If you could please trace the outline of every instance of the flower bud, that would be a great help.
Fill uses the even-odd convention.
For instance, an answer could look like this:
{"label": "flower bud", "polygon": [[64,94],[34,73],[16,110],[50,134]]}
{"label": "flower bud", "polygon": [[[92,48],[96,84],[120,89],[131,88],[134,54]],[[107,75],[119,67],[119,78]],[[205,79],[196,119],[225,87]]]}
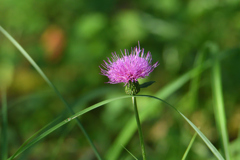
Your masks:
{"label": "flower bud", "polygon": [[139,93],[140,89],[140,86],[138,81],[135,82],[134,80],[134,82],[130,81],[126,84],[125,90],[126,94],[131,95],[137,95],[135,94]]}

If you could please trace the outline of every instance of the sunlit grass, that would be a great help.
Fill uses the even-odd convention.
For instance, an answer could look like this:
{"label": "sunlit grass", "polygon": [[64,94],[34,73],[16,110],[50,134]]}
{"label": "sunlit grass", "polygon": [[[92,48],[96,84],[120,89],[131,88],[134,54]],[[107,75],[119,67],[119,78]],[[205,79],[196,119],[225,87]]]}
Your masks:
{"label": "sunlit grass", "polygon": [[210,51],[214,57],[214,63],[212,69],[212,80],[213,96],[215,104],[214,105],[215,117],[217,125],[218,131],[220,138],[222,146],[223,153],[226,160],[230,160],[229,141],[227,129],[227,124],[225,110],[224,104],[222,87],[221,76],[221,69],[218,54],[218,49],[216,45],[212,44]]}

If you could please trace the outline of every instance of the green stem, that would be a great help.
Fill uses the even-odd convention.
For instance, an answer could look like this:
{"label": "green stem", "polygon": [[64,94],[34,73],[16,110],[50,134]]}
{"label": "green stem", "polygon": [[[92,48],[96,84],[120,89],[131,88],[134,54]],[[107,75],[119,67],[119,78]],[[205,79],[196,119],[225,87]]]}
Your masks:
{"label": "green stem", "polygon": [[196,131],[190,142],[182,158],[182,160],[185,160],[193,144],[193,142],[194,142],[197,135],[197,133]]}
{"label": "green stem", "polygon": [[6,160],[7,159],[8,151],[7,146],[8,148],[7,135],[7,104],[6,89],[3,87],[1,91],[2,93],[1,97],[2,99],[2,137],[1,135],[2,141],[1,145],[2,147],[2,156],[1,154],[2,160]]}
{"label": "green stem", "polygon": [[142,152],[143,160],[146,160],[146,156],[145,147],[144,143],[142,130],[139,116],[138,111],[136,99],[136,97],[132,97],[132,101],[135,113],[135,115],[137,123],[139,135],[140,143]]}
{"label": "green stem", "polygon": [[230,157],[229,144],[227,128],[226,116],[225,111],[224,102],[222,89],[221,74],[220,62],[219,61],[216,56],[212,69],[213,79],[212,85],[215,103],[214,107],[215,115],[216,122],[222,144],[223,151],[225,156],[226,160],[230,160],[232,158]]}

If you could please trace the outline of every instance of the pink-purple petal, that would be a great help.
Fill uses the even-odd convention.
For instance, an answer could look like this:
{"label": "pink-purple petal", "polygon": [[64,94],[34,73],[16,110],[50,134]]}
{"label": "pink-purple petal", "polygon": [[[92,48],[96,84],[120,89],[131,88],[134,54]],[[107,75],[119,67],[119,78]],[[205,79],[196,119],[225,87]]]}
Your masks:
{"label": "pink-purple petal", "polygon": [[112,84],[121,83],[125,83],[125,86],[130,80],[131,82],[138,81],[137,79],[145,78],[146,77],[159,65],[157,61],[154,65],[151,64],[152,60],[152,57],[150,52],[148,52],[146,56],[144,53],[144,49],[140,50],[140,44],[139,47],[135,47],[131,52],[130,55],[127,49],[123,50],[125,51],[124,54],[121,50],[122,55],[121,57],[116,54],[116,52],[112,53],[111,61],[109,57],[108,59],[108,64],[106,61],[102,61],[105,63],[101,65],[103,68],[100,67],[102,75],[104,75],[108,77],[109,78],[109,82],[107,82]]}

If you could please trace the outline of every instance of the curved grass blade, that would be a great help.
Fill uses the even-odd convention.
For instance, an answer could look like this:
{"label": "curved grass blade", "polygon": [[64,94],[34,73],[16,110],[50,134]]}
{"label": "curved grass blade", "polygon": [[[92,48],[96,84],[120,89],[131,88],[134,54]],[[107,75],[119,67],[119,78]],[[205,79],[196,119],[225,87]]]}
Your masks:
{"label": "curved grass blade", "polygon": [[217,128],[220,134],[221,144],[222,142],[222,147],[226,160],[230,160],[229,142],[228,138],[226,118],[224,103],[223,95],[222,91],[221,72],[220,63],[218,57],[217,58],[218,53],[218,49],[216,45],[212,44],[212,48],[211,46],[210,51],[213,54],[214,58],[214,62],[212,68],[212,86],[214,101],[215,105],[214,106],[214,113],[217,125]]}
{"label": "curved grass blade", "polygon": [[182,158],[182,160],[185,160],[192,146],[193,142],[194,142],[197,135],[197,133],[196,131],[190,142]]}
{"label": "curved grass blade", "polygon": [[[74,112],[71,107],[70,107],[66,101],[57,89],[51,82],[43,72],[40,68],[35,62],[29,55],[19,44],[14,38],[10,35],[0,26],[0,30],[13,44],[22,54],[29,62],[37,71],[40,75],[46,82],[55,92],[60,99],[64,104],[65,106],[73,116]],[[83,126],[79,120],[80,119],[76,119],[77,123],[79,127],[83,133],[85,137],[86,137],[92,148],[95,153],[96,157],[100,160],[102,159],[99,154],[96,148],[86,131]]]}
{"label": "curved grass blade", "polygon": [[[38,137],[36,136],[41,134],[39,133],[42,133],[52,126],[65,117],[67,113],[65,109],[60,115],[60,116],[55,119],[51,122],[46,125],[41,129],[25,141],[18,149],[12,157],[14,158],[17,155],[19,155],[19,153],[26,144],[27,144],[36,137]],[[75,104],[73,104],[73,107],[80,106],[84,105],[84,104],[96,97],[100,95],[101,95],[106,92],[107,94],[110,89],[111,91],[111,88],[110,88],[105,91],[101,89],[98,89],[97,92],[99,94],[95,94],[95,91],[94,94],[91,92],[89,93],[84,95],[83,97],[79,98]],[[28,96],[26,97],[24,97],[23,100],[25,100],[30,97]],[[80,107],[79,110],[81,109],[82,111],[82,107]],[[43,95],[47,95],[45,94],[47,93],[43,94]],[[14,102],[13,106],[15,104]],[[30,99],[32,98],[31,96]]]}
{"label": "curved grass blade", "polygon": [[[46,126],[42,129],[36,133],[23,144],[14,155],[9,158],[8,160],[11,160],[33,145],[57,129],[62,126],[74,119],[75,119],[80,116],[90,111],[106,104],[119,99],[130,98],[133,96],[123,96],[121,97],[115,98],[103,101],[89,107],[81,111],[76,113],[65,120],[57,124],[45,131],[39,135],[39,133],[43,131],[43,129],[45,129],[49,126]],[[33,139],[34,138],[36,139]]]}
{"label": "curved grass blade", "polygon": [[180,114],[189,124],[197,133],[202,139],[208,147],[212,152],[218,159],[219,160],[224,160],[224,159],[220,153],[218,151],[208,139],[193,123],[186,117],[177,109],[173,106],[167,102],[159,98],[153,96],[147,95],[139,95],[135,97],[147,97],[155,99],[160,101],[166,104],[172,108]]}
{"label": "curved grass blade", "polygon": [[[100,95],[107,93],[111,90],[112,90],[111,88],[105,89],[99,88],[101,89],[97,89],[97,92],[91,92],[87,94],[86,94],[77,100],[76,103],[73,104],[73,107],[79,106],[83,106],[89,101]],[[26,144],[27,144],[38,135],[41,133],[42,133],[52,126],[57,122],[64,118],[65,117],[67,113],[65,109],[60,115],[62,115],[58,117],[51,122],[49,123],[33,135],[24,142],[15,153],[12,157],[14,158]],[[21,98],[20,102],[25,101],[25,100],[30,97],[29,96]],[[45,94],[40,93],[42,94],[40,95],[48,95],[44,92]],[[82,107],[81,107],[77,109],[81,110],[80,109],[82,110]],[[16,102],[12,105],[17,105],[15,103],[19,103],[17,102]],[[32,98],[31,96],[30,99]]]}
{"label": "curved grass blade", "polygon": [[65,138],[74,127],[75,125],[75,123],[70,123],[70,125],[69,123],[60,134],[61,134],[57,141],[53,151],[51,155],[51,158],[48,159],[53,160],[59,159],[57,157],[59,156],[60,148],[61,148],[63,143],[64,143]]}
{"label": "curved grass blade", "polygon": [[1,90],[2,107],[2,125],[1,142],[1,156],[2,160],[6,160],[8,155],[8,143],[7,138],[8,140],[7,131],[8,126],[7,115],[7,98],[6,91],[5,87],[2,87]]}
{"label": "curved grass blade", "polygon": [[21,145],[15,153],[14,155],[7,159],[10,160],[11,160],[16,157],[21,153],[22,153],[23,148],[36,137],[42,133],[48,129],[46,128],[48,128],[54,124],[61,119],[61,116],[57,118],[56,119],[49,123],[45,126],[30,137]]}

